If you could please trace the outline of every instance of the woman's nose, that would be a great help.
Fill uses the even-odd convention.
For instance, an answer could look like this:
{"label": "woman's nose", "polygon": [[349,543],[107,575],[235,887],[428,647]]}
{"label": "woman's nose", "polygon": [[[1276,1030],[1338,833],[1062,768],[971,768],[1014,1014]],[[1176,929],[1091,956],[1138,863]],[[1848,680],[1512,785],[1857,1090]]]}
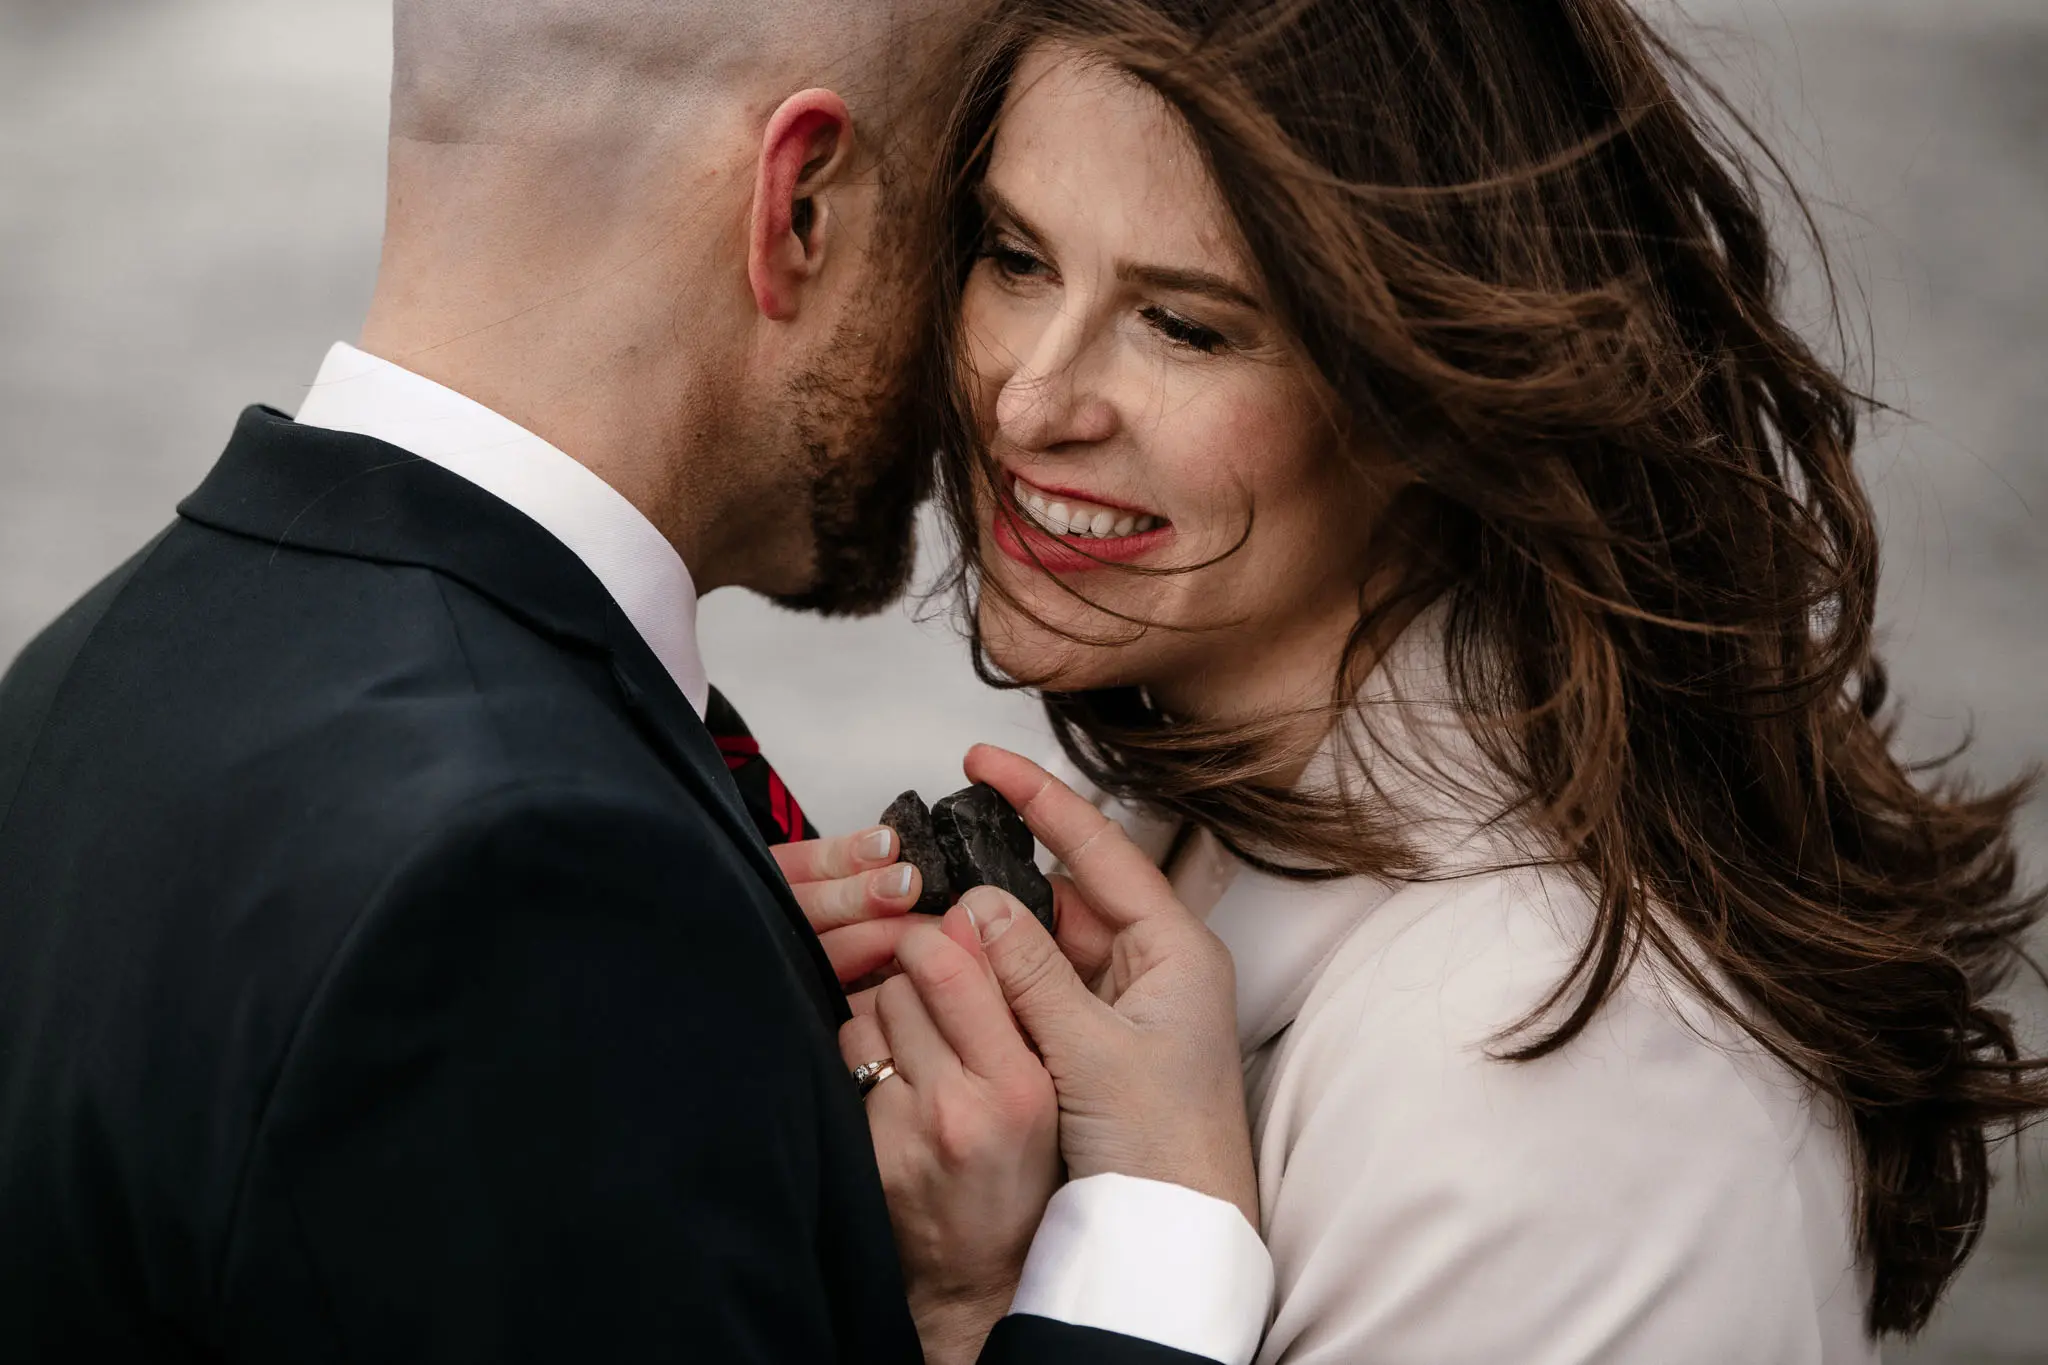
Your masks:
{"label": "woman's nose", "polygon": [[1044,450],[1063,445],[1096,443],[1108,439],[1117,428],[1117,409],[1088,373],[1086,357],[1069,330],[1057,325],[1047,328],[1035,349],[1007,378],[998,397],[996,412],[998,427],[1007,442],[1022,450]]}

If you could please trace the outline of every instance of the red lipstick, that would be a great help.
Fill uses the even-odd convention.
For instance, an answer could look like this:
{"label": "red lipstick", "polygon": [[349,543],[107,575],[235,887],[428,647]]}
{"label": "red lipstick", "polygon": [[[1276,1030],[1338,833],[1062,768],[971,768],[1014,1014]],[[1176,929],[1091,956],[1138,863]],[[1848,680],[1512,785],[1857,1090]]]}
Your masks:
{"label": "red lipstick", "polygon": [[[1080,536],[1055,536],[1014,505],[1008,493],[1003,495],[991,512],[991,536],[999,551],[1024,566],[1062,574],[1088,571],[1112,565],[1132,562],[1171,542],[1175,532],[1170,524],[1132,535],[1099,539]],[[1120,506],[1097,499],[1087,499],[1105,506]]]}

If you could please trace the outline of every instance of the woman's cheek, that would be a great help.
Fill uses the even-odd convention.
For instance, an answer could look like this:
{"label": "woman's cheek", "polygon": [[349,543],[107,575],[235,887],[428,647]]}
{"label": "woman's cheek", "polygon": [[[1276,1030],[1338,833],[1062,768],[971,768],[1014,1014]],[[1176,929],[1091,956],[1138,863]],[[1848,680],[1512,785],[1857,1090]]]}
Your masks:
{"label": "woman's cheek", "polygon": [[1158,426],[1150,445],[1156,457],[1160,485],[1178,508],[1167,513],[1186,533],[1203,560],[1232,547],[1244,533],[1246,518],[1255,513],[1262,521],[1277,487],[1285,482],[1273,466],[1276,440],[1284,444],[1284,433],[1273,426],[1271,405],[1257,403],[1251,394],[1210,391],[1207,395],[1190,392],[1160,408],[1170,416]]}
{"label": "woman's cheek", "polygon": [[970,372],[970,392],[973,397],[976,418],[985,435],[993,421],[996,400],[1007,375],[1000,365],[1001,349],[991,334],[985,319],[969,328],[967,355]]}
{"label": "woman's cheek", "polygon": [[1015,369],[1020,320],[1016,301],[978,279],[971,280],[963,298],[963,320],[978,412],[986,422],[994,409],[994,400]]}

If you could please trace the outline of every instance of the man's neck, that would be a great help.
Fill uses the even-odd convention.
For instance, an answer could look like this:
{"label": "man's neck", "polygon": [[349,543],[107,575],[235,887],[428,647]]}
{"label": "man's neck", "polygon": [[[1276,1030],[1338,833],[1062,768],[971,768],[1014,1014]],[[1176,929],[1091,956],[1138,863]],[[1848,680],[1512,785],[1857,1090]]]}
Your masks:
{"label": "man's neck", "polygon": [[730,481],[719,467],[720,453],[731,445],[715,408],[704,398],[720,384],[687,357],[668,355],[656,363],[636,362],[644,351],[591,339],[586,347],[575,344],[580,332],[565,318],[547,333],[518,319],[464,335],[460,329],[387,307],[373,309],[359,347],[483,405],[569,455],[620,493],[673,544],[704,592],[726,580],[719,567],[718,525],[729,518]]}
{"label": "man's neck", "polygon": [[699,148],[618,144],[599,149],[559,146],[437,143],[394,138],[383,259],[359,347],[480,403],[569,455],[623,495],[676,547],[703,590],[729,579],[720,566],[719,528],[737,520],[732,472],[721,467],[744,443],[727,426],[745,415],[744,315],[744,271],[723,260],[715,170]]}

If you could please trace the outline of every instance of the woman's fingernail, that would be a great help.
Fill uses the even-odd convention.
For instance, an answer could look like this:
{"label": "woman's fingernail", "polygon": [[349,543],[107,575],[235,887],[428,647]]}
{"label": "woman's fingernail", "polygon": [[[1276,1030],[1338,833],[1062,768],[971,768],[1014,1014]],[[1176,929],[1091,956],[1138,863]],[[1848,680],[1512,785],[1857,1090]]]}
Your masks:
{"label": "woman's fingernail", "polygon": [[896,833],[885,825],[866,832],[858,837],[855,846],[856,855],[863,860],[885,859],[893,855],[895,849]]}
{"label": "woman's fingernail", "polygon": [[884,898],[893,899],[903,898],[910,893],[913,867],[906,863],[890,867],[877,874],[874,883],[875,891]]}
{"label": "woman's fingernail", "polygon": [[976,933],[979,940],[985,946],[992,943],[1006,932],[1013,923],[1015,902],[1002,893],[984,888],[978,888],[969,892],[960,903]]}

